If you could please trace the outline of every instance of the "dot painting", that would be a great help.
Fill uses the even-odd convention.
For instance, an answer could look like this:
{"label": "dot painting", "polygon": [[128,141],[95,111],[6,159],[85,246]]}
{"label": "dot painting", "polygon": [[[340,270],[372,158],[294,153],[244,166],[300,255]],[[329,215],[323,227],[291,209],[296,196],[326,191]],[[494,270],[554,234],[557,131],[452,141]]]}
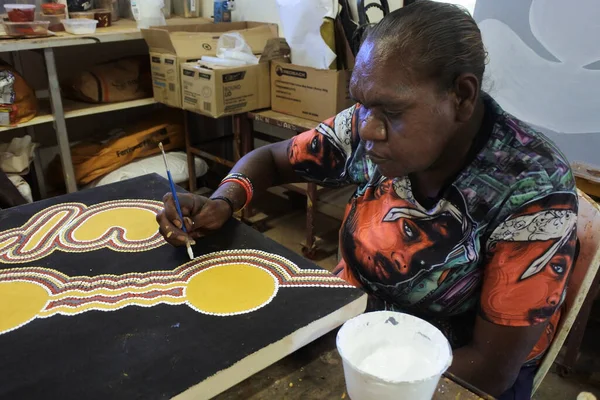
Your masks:
{"label": "dot painting", "polygon": [[[57,314],[71,316],[90,311],[114,311],[129,306],[151,307],[159,304],[176,305],[186,305],[200,313],[223,317],[248,313],[259,309],[270,303],[280,290],[290,287],[326,287],[353,288],[343,280],[322,269],[302,269],[284,257],[262,251],[246,249],[217,252],[199,257],[173,270],[156,271],[118,275],[78,276],[71,277],[53,269],[36,267],[11,268],[0,270],[0,334],[15,330],[38,318],[47,318]],[[98,228],[89,237],[95,240],[102,229]],[[55,223],[50,216],[45,222]],[[51,233],[49,228],[41,237]]]}
{"label": "dot painting", "polygon": [[166,244],[159,232],[156,215],[163,206],[161,202],[145,200],[118,200],[105,202],[90,206],[80,203],[63,203],[51,206],[35,214],[23,226],[0,232],[0,263],[10,264],[31,262],[42,259],[55,251],[72,252],[88,252],[104,248],[120,252],[136,252],[147,251]]}

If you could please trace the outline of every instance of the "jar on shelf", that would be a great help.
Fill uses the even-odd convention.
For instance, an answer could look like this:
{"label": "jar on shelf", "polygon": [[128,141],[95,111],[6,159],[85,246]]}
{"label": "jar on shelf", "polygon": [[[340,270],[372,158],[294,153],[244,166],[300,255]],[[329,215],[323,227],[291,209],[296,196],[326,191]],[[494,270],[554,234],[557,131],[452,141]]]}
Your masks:
{"label": "jar on shelf", "polygon": [[95,0],[95,9],[110,10],[111,12],[111,21],[114,22],[119,20],[119,1],[117,0]]}

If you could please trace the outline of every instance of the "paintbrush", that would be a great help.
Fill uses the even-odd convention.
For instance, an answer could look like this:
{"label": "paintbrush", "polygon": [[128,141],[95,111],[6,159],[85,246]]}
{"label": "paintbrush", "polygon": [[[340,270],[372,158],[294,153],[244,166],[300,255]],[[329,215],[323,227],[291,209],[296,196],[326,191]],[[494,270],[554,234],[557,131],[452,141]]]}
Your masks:
{"label": "paintbrush", "polygon": [[[176,190],[175,191],[175,186],[168,164],[166,156],[162,142],[159,142],[159,147],[162,153],[162,155],[166,169],[171,191],[176,207],[176,209],[182,224],[182,229],[186,234],[187,231],[181,209]],[[195,258],[191,247],[189,237],[186,241],[186,246],[188,255],[191,261]]]}

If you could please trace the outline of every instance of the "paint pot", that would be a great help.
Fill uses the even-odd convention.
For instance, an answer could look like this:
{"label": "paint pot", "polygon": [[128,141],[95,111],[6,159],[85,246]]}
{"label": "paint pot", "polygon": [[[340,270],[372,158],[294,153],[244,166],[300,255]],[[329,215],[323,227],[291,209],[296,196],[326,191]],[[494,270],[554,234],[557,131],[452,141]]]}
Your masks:
{"label": "paint pot", "polygon": [[439,330],[428,322],[410,315],[388,311],[380,311],[361,315],[346,322],[337,334],[337,348],[342,359],[348,395],[353,400],[395,400],[399,399],[430,400],[433,396],[441,376],[448,368],[452,361],[452,352],[449,342]]}

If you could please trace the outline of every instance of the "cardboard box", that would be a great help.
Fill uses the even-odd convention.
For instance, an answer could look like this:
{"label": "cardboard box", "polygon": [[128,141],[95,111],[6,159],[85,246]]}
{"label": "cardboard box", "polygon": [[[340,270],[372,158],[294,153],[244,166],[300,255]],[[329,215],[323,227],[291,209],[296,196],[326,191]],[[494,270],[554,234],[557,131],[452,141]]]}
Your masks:
{"label": "cardboard box", "polygon": [[190,111],[216,118],[270,107],[270,85],[269,62],[253,65],[234,67],[214,67],[210,68],[194,63],[183,63],[182,68],[182,84],[183,108]]}
{"label": "cardboard box", "polygon": [[214,23],[204,18],[201,24],[155,27],[148,29],[142,29],[142,34],[150,49],[150,58],[152,71],[153,91],[155,100],[173,107],[182,108],[182,102],[180,72],[183,63],[200,59],[204,55],[216,55],[217,42],[222,33],[232,31],[240,32],[255,54],[261,54],[268,40],[278,36],[278,26],[274,24],[269,24],[253,22]]}
{"label": "cardboard box", "polygon": [[353,105],[349,95],[348,86],[352,71],[344,70],[322,70],[281,62],[271,62],[271,108],[275,111],[319,122],[334,116],[339,112]]}
{"label": "cardboard box", "polygon": [[271,103],[270,76],[270,62],[274,60],[283,60],[289,57],[291,51],[285,40],[281,38],[273,38],[267,41],[257,65],[249,65],[237,67],[225,67],[207,63],[183,63],[181,70],[182,94],[183,109],[216,118],[270,107]]}

